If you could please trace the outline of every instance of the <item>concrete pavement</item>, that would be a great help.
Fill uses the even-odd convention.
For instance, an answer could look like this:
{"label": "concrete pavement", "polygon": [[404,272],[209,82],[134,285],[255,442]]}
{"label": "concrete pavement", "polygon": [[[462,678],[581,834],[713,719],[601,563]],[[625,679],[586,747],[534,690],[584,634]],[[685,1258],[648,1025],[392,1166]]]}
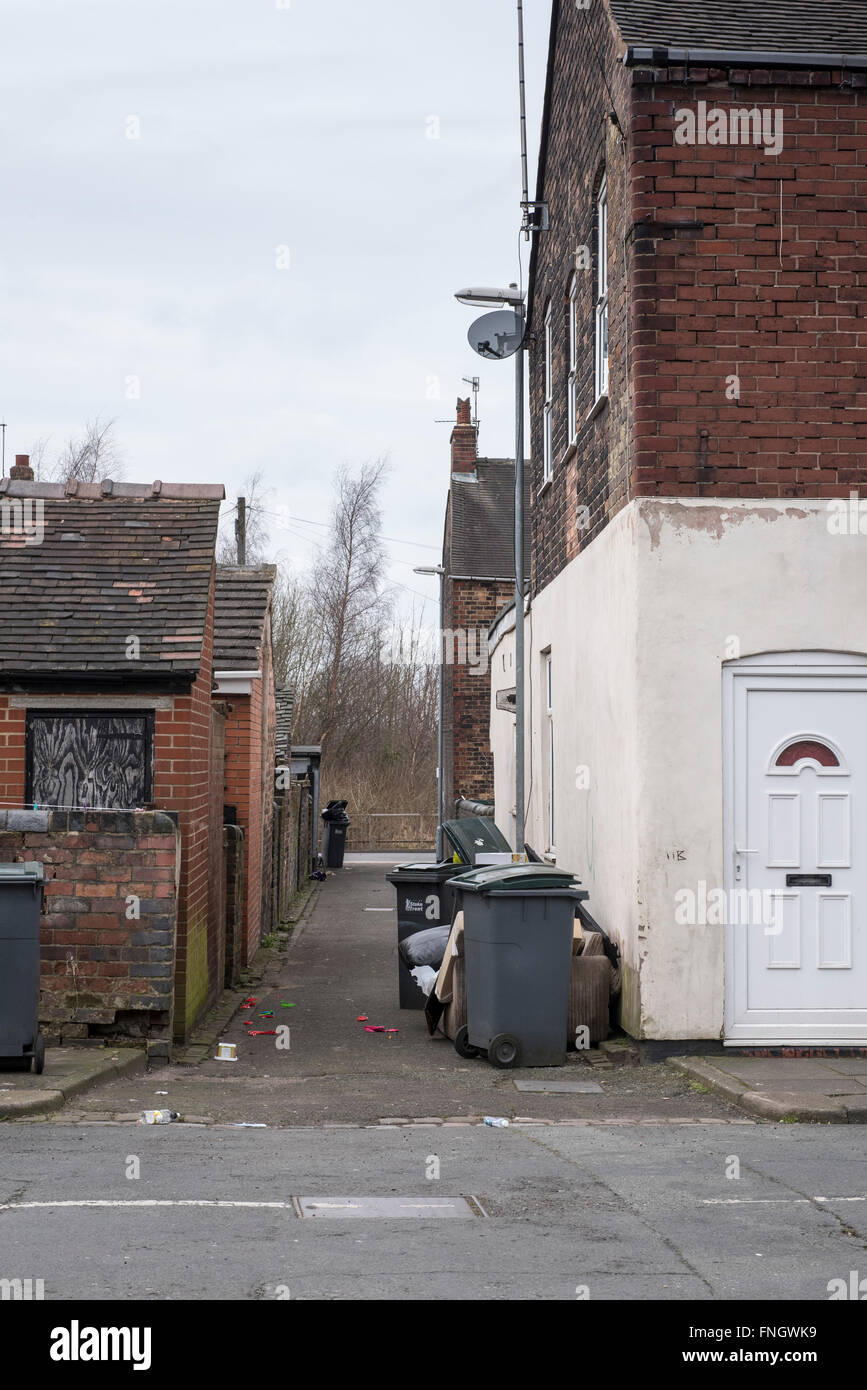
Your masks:
{"label": "concrete pavement", "polygon": [[867,1057],[769,1057],[725,1055],[671,1058],[670,1064],[675,1070],[733,1102],[749,1114],[771,1121],[867,1124]]}

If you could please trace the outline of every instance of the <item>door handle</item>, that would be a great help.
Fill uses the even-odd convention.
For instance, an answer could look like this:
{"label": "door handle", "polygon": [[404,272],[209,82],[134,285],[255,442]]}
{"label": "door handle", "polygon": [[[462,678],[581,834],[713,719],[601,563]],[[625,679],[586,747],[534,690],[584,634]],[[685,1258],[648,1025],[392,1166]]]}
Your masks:
{"label": "door handle", "polygon": [[734,851],[735,855],[754,854],[759,852],[758,850],[745,848],[736,845]]}

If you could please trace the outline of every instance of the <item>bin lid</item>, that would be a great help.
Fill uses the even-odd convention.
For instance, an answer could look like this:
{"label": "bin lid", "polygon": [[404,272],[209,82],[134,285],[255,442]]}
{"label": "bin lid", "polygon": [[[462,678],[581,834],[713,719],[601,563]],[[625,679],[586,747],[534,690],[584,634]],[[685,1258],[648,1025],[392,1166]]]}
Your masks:
{"label": "bin lid", "polygon": [[540,891],[559,891],[574,887],[577,881],[572,873],[549,865],[536,863],[522,863],[509,866],[488,866],[476,869],[459,876],[455,881],[458,886],[467,891],[478,893]]}
{"label": "bin lid", "polygon": [[33,861],[0,864],[0,888],[4,884],[25,882],[30,883],[44,882],[44,869],[41,863]]}
{"label": "bin lid", "polygon": [[491,819],[479,817],[470,817],[444,822],[442,828],[451,845],[460,856],[462,863],[473,864],[477,853],[481,851],[511,852],[511,846]]}
{"label": "bin lid", "polygon": [[437,863],[424,862],[398,865],[386,875],[387,880],[392,883],[430,881],[440,884],[460,873],[465,866],[456,865],[451,859]]}

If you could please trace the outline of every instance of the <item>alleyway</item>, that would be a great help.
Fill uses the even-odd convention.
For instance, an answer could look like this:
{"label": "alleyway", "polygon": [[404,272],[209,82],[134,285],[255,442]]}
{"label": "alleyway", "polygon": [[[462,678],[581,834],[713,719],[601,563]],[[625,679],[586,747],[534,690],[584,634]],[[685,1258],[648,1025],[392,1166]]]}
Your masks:
{"label": "alleyway", "polygon": [[[262,985],[255,989],[256,1008],[237,1015],[223,1037],[237,1044],[238,1062],[208,1060],[198,1067],[157,1067],[144,1076],[116,1080],[72,1102],[59,1118],[131,1116],[154,1103],[211,1121],[264,1123],[273,1126],[374,1123],[389,1119],[477,1119],[489,1114],[511,1118],[670,1120],[676,1118],[742,1118],[741,1113],[715,1096],[699,1094],[665,1065],[637,1068],[601,1068],[572,1053],[565,1069],[495,1071],[485,1060],[463,1061],[446,1038],[429,1036],[422,1012],[397,1008],[395,894],[382,865],[350,865],[323,883],[285,954],[278,957]],[[518,1092],[514,1083],[520,1079],[581,1081],[602,1086],[597,1093],[560,1095]],[[252,1015],[259,1030],[290,1026],[290,1049],[277,1049],[274,1036],[248,1037],[242,1020]],[[366,1033],[357,1015],[366,1013],[371,1023],[398,1028],[396,1036]],[[258,1016],[273,1009],[273,1019]]]}

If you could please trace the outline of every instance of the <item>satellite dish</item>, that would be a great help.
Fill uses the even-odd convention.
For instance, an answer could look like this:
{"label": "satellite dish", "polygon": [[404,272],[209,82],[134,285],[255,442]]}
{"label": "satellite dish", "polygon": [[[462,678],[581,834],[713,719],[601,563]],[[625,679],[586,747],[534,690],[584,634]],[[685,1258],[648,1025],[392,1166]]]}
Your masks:
{"label": "satellite dish", "polygon": [[501,310],[484,315],[473,323],[468,332],[468,340],[473,349],[484,358],[494,360],[503,360],[513,355],[521,346],[524,335],[524,324],[522,318],[510,310]]}

